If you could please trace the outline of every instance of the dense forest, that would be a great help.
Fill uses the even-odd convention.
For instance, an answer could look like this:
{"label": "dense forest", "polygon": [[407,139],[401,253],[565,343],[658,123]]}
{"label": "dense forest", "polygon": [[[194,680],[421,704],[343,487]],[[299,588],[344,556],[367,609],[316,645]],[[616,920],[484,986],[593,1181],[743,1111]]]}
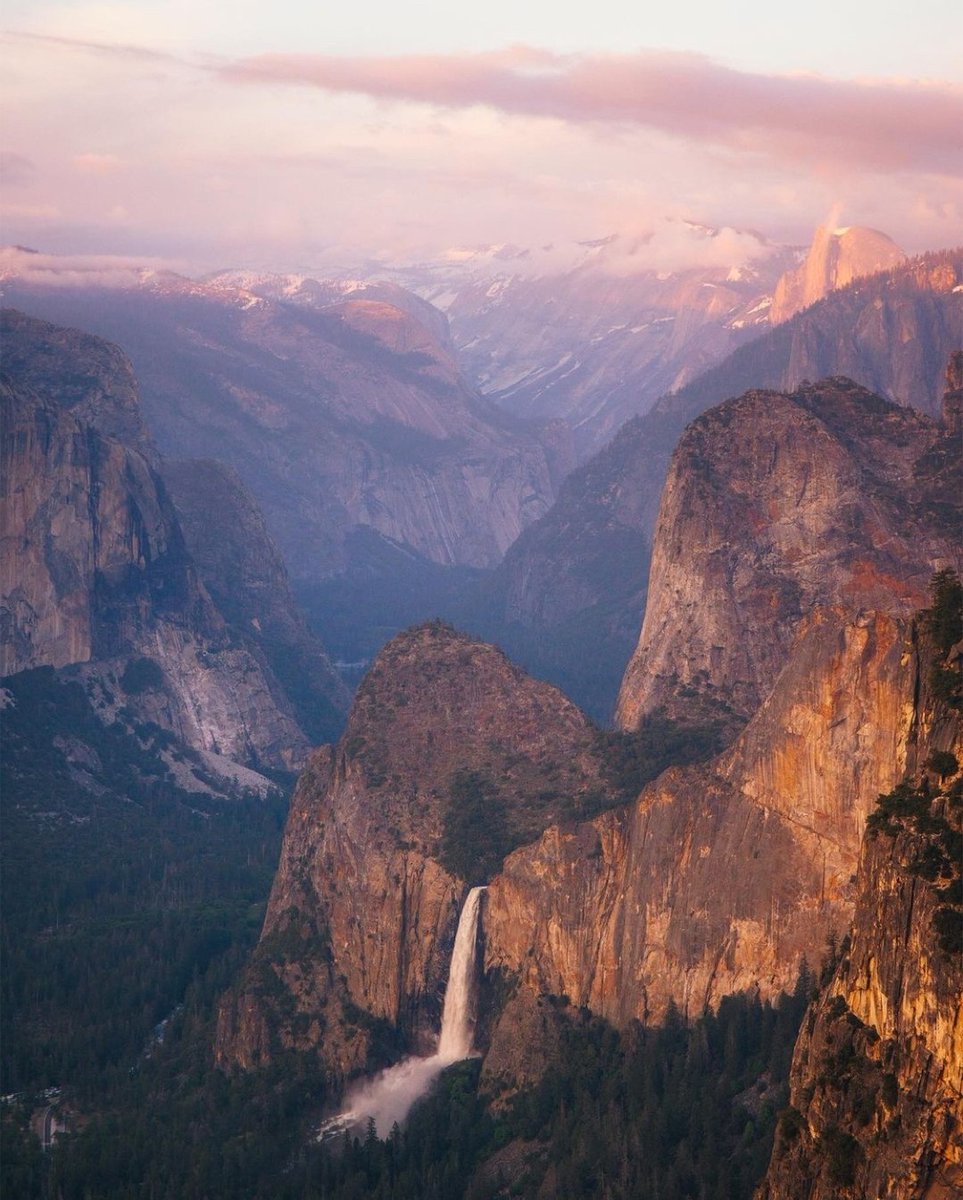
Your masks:
{"label": "dense forest", "polygon": [[108,1088],[99,1108],[44,1156],[26,1141],[11,1137],[3,1171],[15,1194],[71,1200],[149,1197],[153,1200],[242,1200],[495,1200],[496,1196],[623,1199],[647,1194],[665,1200],[748,1200],[768,1161],[777,1116],[787,1103],[787,1076],[794,1040],[815,980],[805,971],[795,992],[772,1005],[743,994],[726,999],[718,1011],[687,1024],[674,1012],[660,1029],[631,1028],[622,1034],[585,1011],[571,1011],[558,1000],[564,1032],[560,1053],[538,1085],[492,1107],[479,1088],[480,1062],[472,1059],[446,1071],[435,1091],[415,1108],[405,1127],[379,1140],[372,1125],[319,1146],[313,1137],[325,1100],[323,1082],[292,1060],[259,1074],[230,1079],[210,1066],[210,1033],[202,988],[192,990],[185,1010],[156,1054]]}
{"label": "dense forest", "polygon": [[171,1018],[194,996],[214,997],[226,986],[258,936],[278,854],[287,804],[285,781],[261,795],[214,777],[207,762],[155,725],[137,723],[123,707],[113,723],[103,724],[82,684],[42,667],[4,680],[4,747],[0,778],[4,798],[2,860],[2,1091],[6,1094],[67,1085],[79,1104],[93,1103],[151,1053]]}

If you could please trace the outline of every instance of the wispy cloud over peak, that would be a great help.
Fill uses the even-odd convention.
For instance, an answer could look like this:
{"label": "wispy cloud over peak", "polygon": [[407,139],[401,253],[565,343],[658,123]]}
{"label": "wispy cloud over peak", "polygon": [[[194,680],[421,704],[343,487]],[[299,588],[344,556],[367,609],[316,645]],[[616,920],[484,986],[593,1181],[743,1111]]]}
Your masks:
{"label": "wispy cloud over peak", "polygon": [[6,279],[16,279],[24,283],[67,288],[76,287],[137,288],[150,283],[160,276],[178,277],[172,273],[180,264],[157,258],[139,258],[117,255],[54,255],[21,247],[23,246],[0,246],[0,282]]}

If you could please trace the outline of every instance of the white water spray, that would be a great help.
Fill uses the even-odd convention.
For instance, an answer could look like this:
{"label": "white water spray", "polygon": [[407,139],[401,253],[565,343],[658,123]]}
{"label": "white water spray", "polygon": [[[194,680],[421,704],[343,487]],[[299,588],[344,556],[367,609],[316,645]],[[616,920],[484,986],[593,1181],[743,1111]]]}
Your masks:
{"label": "white water spray", "polygon": [[462,910],[456,934],[444,1003],[441,1030],[437,1055],[446,1064],[470,1057],[473,1041],[475,1012],[476,952],[478,923],[483,887],[475,887],[470,890]]}
{"label": "white water spray", "polygon": [[347,1096],[344,1110],[320,1126],[319,1141],[350,1128],[372,1117],[380,1137],[386,1137],[395,1122],[402,1123],[416,1100],[426,1093],[444,1068],[472,1055],[476,1000],[476,956],[479,918],[483,886],[470,889],[460,914],[444,1001],[441,1031],[436,1054],[425,1058],[409,1057],[371,1079],[356,1085]]}

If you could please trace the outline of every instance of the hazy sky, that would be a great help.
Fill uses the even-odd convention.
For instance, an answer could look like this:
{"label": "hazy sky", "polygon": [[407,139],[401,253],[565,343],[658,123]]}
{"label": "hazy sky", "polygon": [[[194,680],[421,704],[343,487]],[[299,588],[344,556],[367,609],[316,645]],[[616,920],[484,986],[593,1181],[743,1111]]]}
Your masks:
{"label": "hazy sky", "polygon": [[803,240],[834,205],[841,221],[884,228],[910,251],[963,242],[963,1],[809,0],[792,12],[770,2],[614,3],[439,3],[162,2],[82,3],[6,0],[3,51],[3,239],[59,251],[157,256],[199,268],[226,264],[295,267],[365,258],[434,255],[453,247],[505,241],[541,245],[663,228],[667,217],[752,228],[777,238]]}

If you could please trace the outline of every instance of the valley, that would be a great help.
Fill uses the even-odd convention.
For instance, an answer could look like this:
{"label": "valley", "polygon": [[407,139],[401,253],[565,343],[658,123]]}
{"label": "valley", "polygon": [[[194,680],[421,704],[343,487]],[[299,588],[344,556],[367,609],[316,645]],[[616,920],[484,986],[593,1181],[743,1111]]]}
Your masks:
{"label": "valley", "polygon": [[[958,948],[963,596],[959,583],[963,505],[963,260],[955,250],[908,258],[881,235],[821,230],[808,255],[756,241],[760,266],[731,279],[650,272],[622,290],[607,276],[613,311],[672,312],[672,339],[597,346],[621,393],[591,371],[562,378],[531,326],[548,301],[521,271],[481,301],[479,266],[365,282],[230,271],[194,278],[135,267],[106,279],[18,249],[5,255],[3,323],[4,1115],[9,1187],[81,1200],[93,1178],[103,1195],[316,1197],[689,1196],[931,1197],[963,1186]],[[626,247],[604,242],[550,290],[604,316],[598,264]],[[29,1118],[46,1088],[68,1133],[43,1152],[30,1141]]]}

